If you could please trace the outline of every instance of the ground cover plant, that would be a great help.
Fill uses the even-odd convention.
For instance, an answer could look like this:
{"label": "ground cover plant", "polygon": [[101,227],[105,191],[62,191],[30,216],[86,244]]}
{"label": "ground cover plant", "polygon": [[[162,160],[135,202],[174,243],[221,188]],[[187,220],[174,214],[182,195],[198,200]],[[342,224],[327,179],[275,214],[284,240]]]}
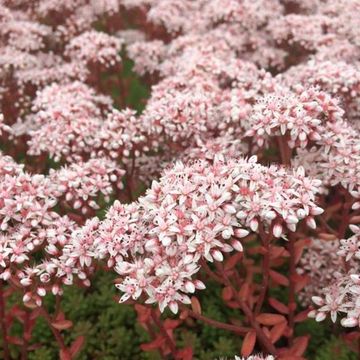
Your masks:
{"label": "ground cover plant", "polygon": [[0,0],[0,357],[4,359],[218,359],[223,358],[256,360],[357,359],[360,355],[360,31],[360,0],[345,0]]}

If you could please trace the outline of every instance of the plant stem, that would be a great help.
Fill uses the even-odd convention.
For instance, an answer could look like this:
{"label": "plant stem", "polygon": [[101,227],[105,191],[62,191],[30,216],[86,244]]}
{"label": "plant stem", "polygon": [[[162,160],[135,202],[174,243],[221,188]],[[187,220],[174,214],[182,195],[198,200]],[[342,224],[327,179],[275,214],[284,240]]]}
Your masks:
{"label": "plant stem", "polygon": [[278,140],[278,146],[279,146],[281,162],[283,165],[290,166],[291,162],[291,151],[287,143],[285,136],[282,136],[277,138]]}
{"label": "plant stem", "polygon": [[158,327],[163,336],[167,339],[166,340],[171,352],[175,359],[177,351],[175,342],[174,341],[169,335],[163,325],[161,321],[158,317],[155,311],[152,308],[152,311],[151,316],[153,320]]}
{"label": "plant stem", "polygon": [[246,327],[242,327],[234,325],[221,322],[207,317],[194,312],[194,311],[187,309],[186,310],[190,316],[206,323],[212,326],[217,328],[231,331],[238,334],[244,335],[252,329]]}
{"label": "plant stem", "polygon": [[255,312],[254,310],[255,315],[259,314],[265,299],[266,294],[268,289],[270,274],[270,245],[271,233],[267,234],[265,232],[262,225],[260,223],[259,230],[260,235],[262,244],[266,251],[263,257],[262,266],[262,278],[261,291],[256,305]]}
{"label": "plant stem", "polygon": [[8,342],[7,337],[7,327],[5,317],[5,299],[3,289],[3,282],[4,281],[0,280],[0,314],[1,324],[3,343],[3,350],[4,360],[9,360],[10,358],[10,354]]}
{"label": "plant stem", "polygon": [[52,320],[50,315],[44,307],[41,307],[41,313],[47,322],[59,346],[61,351],[66,355],[66,359],[70,360],[73,358],[72,357],[69,351],[66,346],[62,336],[59,330],[58,330],[52,326]]}
{"label": "plant stem", "polygon": [[30,319],[30,314],[27,310],[26,312],[24,321],[23,332],[23,344],[21,350],[21,360],[27,360],[28,358],[28,343],[30,339],[31,335],[29,327],[30,325],[29,321]]}
{"label": "plant stem", "polygon": [[288,316],[288,320],[289,326],[291,330],[291,333],[289,337],[289,344],[291,347],[293,343],[295,322],[294,322],[296,306],[295,295],[295,284],[294,277],[296,273],[295,254],[295,240],[294,236],[290,233],[289,238],[288,248],[290,256],[289,265],[289,285],[288,306],[289,312]]}
{"label": "plant stem", "polygon": [[202,266],[208,274],[209,276],[223,284],[230,287],[233,291],[236,296],[237,301],[251,326],[255,331],[257,335],[259,341],[267,352],[273,355],[277,355],[277,351],[276,349],[269,339],[262,330],[260,326],[255,319],[251,310],[242,298],[238,294],[237,290],[233,286],[232,284],[223,271],[222,272],[221,276],[215,273],[207,266],[206,262],[201,260]]}

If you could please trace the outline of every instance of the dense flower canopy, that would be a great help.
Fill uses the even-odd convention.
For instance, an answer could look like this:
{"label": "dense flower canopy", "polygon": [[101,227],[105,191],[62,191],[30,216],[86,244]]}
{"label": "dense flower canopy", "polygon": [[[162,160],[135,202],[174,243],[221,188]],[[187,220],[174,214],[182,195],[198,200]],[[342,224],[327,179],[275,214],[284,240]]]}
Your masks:
{"label": "dense flower canopy", "polygon": [[[334,323],[339,316],[341,326],[359,328],[360,322],[360,43],[360,0],[64,0],[0,0],[0,283],[20,291],[25,306],[43,308],[45,294],[63,295],[65,285],[91,286],[92,275],[100,268],[116,273],[115,287],[120,291],[120,302],[157,305],[162,314],[166,308],[186,319],[188,304],[199,320],[204,320],[195,294],[206,288],[209,277],[221,284],[225,303],[245,315],[229,327],[237,334],[246,333],[241,355],[250,356],[255,345],[273,355],[302,356],[309,339],[295,336],[297,298],[310,316],[321,322],[328,314]],[[131,101],[134,83],[145,84],[150,93],[142,103]],[[290,288],[286,305],[269,295],[273,284]],[[279,312],[269,318],[265,304]],[[286,351],[277,341],[285,337],[289,346]],[[164,357],[169,354],[169,348],[161,344]],[[245,324],[251,326],[245,332],[236,327]],[[247,359],[263,359],[254,354]]]}

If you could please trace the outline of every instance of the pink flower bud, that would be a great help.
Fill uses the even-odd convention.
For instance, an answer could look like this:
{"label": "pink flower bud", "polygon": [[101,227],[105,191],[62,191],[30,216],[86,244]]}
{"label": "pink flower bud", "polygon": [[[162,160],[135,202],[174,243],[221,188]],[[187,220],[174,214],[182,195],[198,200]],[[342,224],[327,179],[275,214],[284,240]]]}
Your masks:
{"label": "pink flower bud", "polygon": [[215,260],[220,262],[223,261],[223,254],[218,250],[213,250],[211,254],[212,256]]}
{"label": "pink flower bud", "polygon": [[30,278],[26,277],[20,280],[21,285],[26,287],[31,285],[32,281]]}
{"label": "pink flower bud", "polygon": [[316,316],[315,319],[317,322],[321,322],[321,321],[325,320],[326,316],[327,315],[323,312],[319,312]]}
{"label": "pink flower bud", "polygon": [[234,206],[229,204],[227,204],[223,206],[224,211],[229,214],[235,214],[236,212],[236,210]]}
{"label": "pink flower bud", "polygon": [[351,317],[349,318],[345,318],[341,320],[341,325],[345,327],[353,327],[358,326],[359,322],[359,320],[355,318]]}
{"label": "pink flower bud", "polygon": [[255,218],[251,220],[249,225],[250,225],[251,230],[255,232],[258,230],[258,225],[259,225],[257,220]]}
{"label": "pink flower bud", "polygon": [[232,240],[231,243],[232,247],[237,251],[241,252],[243,251],[243,247],[240,241],[236,240]]}
{"label": "pink flower bud", "polygon": [[197,289],[202,290],[206,288],[205,284],[201,281],[200,280],[196,280],[195,279],[194,284],[196,288]]}
{"label": "pink flower bud", "polygon": [[23,302],[25,302],[25,303],[30,301],[32,297],[32,294],[29,292],[28,292],[24,294],[23,298]]}
{"label": "pink flower bud", "polygon": [[283,229],[282,225],[278,224],[275,224],[273,228],[273,235],[277,238],[278,238],[282,235]]}
{"label": "pink flower bud", "polygon": [[319,306],[323,306],[324,305],[324,301],[323,298],[322,298],[318,296],[314,296],[313,295],[312,300],[315,304]]}
{"label": "pink flower bud", "polygon": [[318,215],[322,214],[325,211],[322,208],[318,207],[314,207],[310,209],[310,213],[315,216]]}
{"label": "pink flower bud", "polygon": [[178,304],[175,302],[173,301],[169,303],[169,307],[171,311],[175,314],[179,313],[178,312]]}
{"label": "pink flower bud", "polygon": [[44,288],[40,287],[37,289],[37,293],[39,296],[43,296],[42,297],[46,295],[46,290]]}
{"label": "pink flower bud", "polygon": [[58,285],[53,285],[52,290],[53,295],[57,295],[58,294],[60,289]]}
{"label": "pink flower bud", "polygon": [[237,227],[234,231],[234,235],[239,238],[241,238],[246,237],[249,233],[249,231],[244,229],[238,228]]}
{"label": "pink flower bud", "polygon": [[186,291],[190,293],[194,293],[195,291],[195,286],[191,281],[187,281],[185,284],[185,287]]}
{"label": "pink flower bud", "polygon": [[312,229],[316,229],[316,223],[313,217],[308,217],[306,220],[306,224]]}

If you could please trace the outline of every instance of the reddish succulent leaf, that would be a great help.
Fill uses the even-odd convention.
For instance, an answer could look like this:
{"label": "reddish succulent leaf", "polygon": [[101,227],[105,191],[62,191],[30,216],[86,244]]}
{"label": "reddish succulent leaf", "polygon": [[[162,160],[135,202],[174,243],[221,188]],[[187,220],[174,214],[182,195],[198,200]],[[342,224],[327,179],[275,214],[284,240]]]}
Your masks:
{"label": "reddish succulent leaf", "polygon": [[171,330],[177,328],[181,323],[181,321],[180,320],[166,319],[164,322],[164,328],[167,330]]}
{"label": "reddish succulent leaf", "polygon": [[233,269],[239,262],[242,256],[242,253],[235,253],[237,254],[233,255],[226,260],[224,265],[224,269],[227,271]]}
{"label": "reddish succulent leaf", "polygon": [[187,348],[182,349],[178,351],[176,358],[176,360],[192,360],[193,358],[193,351],[191,347],[187,347]]}
{"label": "reddish succulent leaf", "polygon": [[7,336],[7,341],[11,344],[18,345],[22,345],[23,343],[23,339],[22,339],[18,337],[11,336]]}
{"label": "reddish succulent leaf", "polygon": [[229,308],[236,309],[240,308],[240,306],[238,302],[236,301],[228,301],[226,304]]}
{"label": "reddish succulent leaf", "polygon": [[271,306],[280,313],[283,314],[288,314],[289,312],[289,310],[287,306],[276,299],[274,298],[269,298],[269,300],[268,301]]}
{"label": "reddish succulent leaf", "polygon": [[309,318],[308,317],[309,310],[305,310],[297,314],[294,318],[294,320],[296,323],[304,321]]}
{"label": "reddish succulent leaf", "polygon": [[295,292],[299,292],[307,285],[309,281],[309,277],[305,275],[301,275],[296,274],[293,278],[294,278],[295,286]]}
{"label": "reddish succulent leaf", "polygon": [[295,244],[295,250],[294,248],[295,257],[295,263],[297,264],[299,261],[302,255],[303,251],[306,247],[307,246],[311,243],[311,240],[307,238],[305,239],[298,240]]}
{"label": "reddish succulent leaf", "polygon": [[270,339],[270,334],[271,336],[269,328],[264,326],[262,329],[262,330],[266,336],[266,337]]}
{"label": "reddish succulent leaf", "polygon": [[228,301],[232,299],[233,295],[233,291],[232,291],[231,287],[224,287],[222,291],[222,297],[224,301]]}
{"label": "reddish succulent leaf", "polygon": [[321,239],[330,241],[331,240],[336,240],[337,238],[334,234],[326,233],[320,233],[319,232],[318,237]]}
{"label": "reddish succulent leaf", "polygon": [[38,308],[37,303],[36,305],[35,301],[31,300],[32,301],[24,302],[24,306],[25,306],[30,309],[34,309]]}
{"label": "reddish succulent leaf", "polygon": [[157,336],[156,339],[151,342],[142,344],[140,346],[143,351],[148,351],[155,350],[161,347],[165,342],[165,338],[161,336]]}
{"label": "reddish succulent leaf", "polygon": [[280,285],[287,286],[289,285],[289,279],[285,276],[281,274],[280,273],[270,269],[269,274],[272,280],[276,283]]}
{"label": "reddish succulent leaf", "polygon": [[70,320],[58,320],[60,321],[55,321],[50,324],[56,329],[59,330],[65,330],[71,328],[73,324]]}
{"label": "reddish succulent leaf", "polygon": [[239,297],[242,298],[247,298],[249,296],[250,292],[249,283],[245,282],[241,287],[238,293]]}
{"label": "reddish succulent leaf", "polygon": [[201,305],[197,297],[193,296],[191,298],[191,306],[193,311],[198,314],[201,314]]}
{"label": "reddish succulent leaf", "polygon": [[21,322],[24,322],[24,319],[26,315],[26,311],[22,309],[17,305],[14,305],[10,310],[8,313],[8,314],[10,317],[14,317]]}
{"label": "reddish succulent leaf", "polygon": [[350,223],[353,224],[359,224],[360,222],[360,215],[356,216],[354,216],[350,218]]}
{"label": "reddish succulent leaf", "polygon": [[189,315],[189,312],[186,310],[185,310],[181,312],[179,316],[180,319],[183,320],[187,319]]}
{"label": "reddish succulent leaf", "polygon": [[32,311],[30,315],[30,320],[36,320],[41,314],[41,308],[38,307]]}
{"label": "reddish succulent leaf", "polygon": [[347,333],[343,335],[343,339],[344,338],[350,341],[356,340],[360,338],[360,333],[357,331],[352,331],[354,332]]}
{"label": "reddish succulent leaf", "polygon": [[283,322],[286,322],[286,318],[283,315],[270,313],[262,313],[257,316],[256,319],[259,323],[263,325],[270,326],[276,325]]}
{"label": "reddish succulent leaf", "polygon": [[65,320],[65,316],[64,312],[60,311],[57,315],[56,317],[56,321]]}
{"label": "reddish succulent leaf", "polygon": [[246,357],[250,355],[253,351],[256,341],[256,332],[252,330],[253,331],[249,331],[244,338],[241,349],[241,354]]}
{"label": "reddish succulent leaf", "polygon": [[34,343],[36,344],[33,344],[28,347],[28,351],[33,351],[42,347],[42,344],[38,343]]}
{"label": "reddish succulent leaf", "polygon": [[62,350],[61,349],[59,354],[60,360],[72,360],[71,357],[71,355],[69,353]]}
{"label": "reddish succulent leaf", "polygon": [[283,336],[287,326],[287,322],[283,322],[274,326],[270,331],[270,338],[272,343],[274,343],[276,342]]}
{"label": "reddish succulent leaf", "polygon": [[265,248],[262,246],[256,246],[249,248],[247,251],[248,254],[251,255],[261,254],[263,255],[267,252],[266,248]]}
{"label": "reddish succulent leaf", "polygon": [[292,348],[294,355],[302,356],[304,353],[307,347],[309,340],[309,336],[302,336],[294,339],[294,344]]}
{"label": "reddish succulent leaf", "polygon": [[[4,298],[7,298],[12,295],[12,294],[16,292],[16,291],[17,290],[12,287],[8,287],[8,289],[7,287],[3,293]],[[21,286],[19,281],[17,280],[15,280],[15,282],[13,277],[11,281]]]}
{"label": "reddish succulent leaf", "polygon": [[270,251],[270,255],[272,259],[277,258],[285,254],[286,253],[286,249],[284,247],[280,246],[271,246]]}
{"label": "reddish succulent leaf", "polygon": [[84,336],[80,336],[71,344],[70,351],[72,356],[74,356],[79,353],[79,352],[83,346],[85,341],[85,337]]}
{"label": "reddish succulent leaf", "polygon": [[147,323],[151,315],[151,309],[147,307],[140,304],[135,304],[135,309],[137,313],[138,317],[138,321],[142,324],[143,324]]}

